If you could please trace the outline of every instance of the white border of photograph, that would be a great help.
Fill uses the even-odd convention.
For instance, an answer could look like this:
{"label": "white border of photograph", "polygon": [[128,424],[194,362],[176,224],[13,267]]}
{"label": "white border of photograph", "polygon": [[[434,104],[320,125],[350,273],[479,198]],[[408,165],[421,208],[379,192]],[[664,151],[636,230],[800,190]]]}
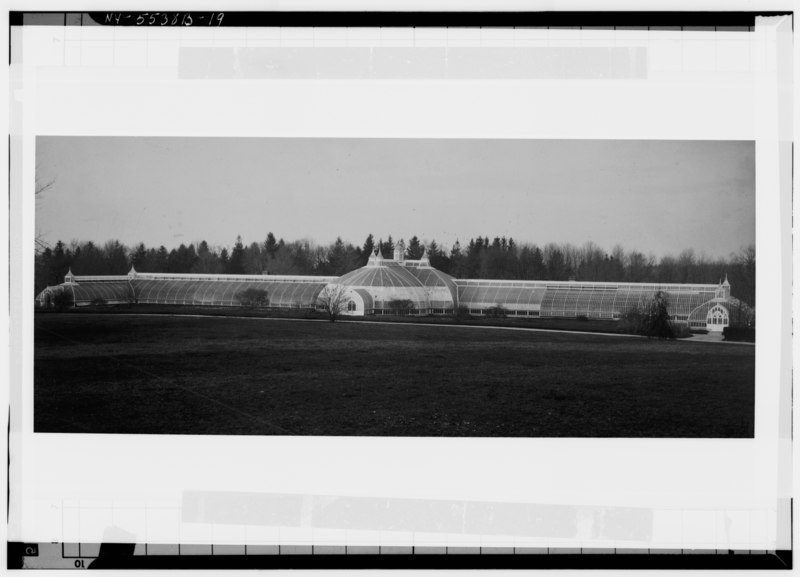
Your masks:
{"label": "white border of photograph", "polygon": [[[130,40],[130,29],[81,28],[80,33],[59,27],[25,27],[12,33],[12,54],[24,54],[11,65],[11,323],[11,512],[8,540],[36,542],[97,542],[116,538],[105,531],[111,524],[123,530],[121,538],[150,543],[206,543],[207,532],[181,520],[181,506],[186,492],[282,494],[413,500],[423,504],[440,500],[575,506],[590,511],[637,507],[651,511],[653,524],[629,527],[634,538],[621,543],[597,538],[589,523],[569,539],[413,532],[394,535],[376,527],[373,540],[361,533],[324,532],[311,523],[292,528],[251,527],[247,532],[220,526],[211,535],[257,545],[310,545],[321,539],[326,545],[473,546],[484,537],[493,546],[789,550],[791,348],[789,286],[791,227],[790,133],[785,129],[792,105],[784,56],[791,48],[791,21],[777,17],[750,33],[729,32],[728,45],[706,38],[720,51],[748,49],[749,63],[745,70],[651,70],[646,79],[491,81],[404,80],[379,81],[181,80],[177,76],[175,53],[184,45],[228,46],[247,30],[227,30],[218,37],[197,29],[143,30],[141,39]],[[293,137],[574,138],[756,140],[757,298],[759,334],[756,352],[755,439],[516,439],[62,435],[33,433],[33,195],[35,167],[35,136],[45,134]],[[592,45],[671,45],[676,51],[692,40],[690,33],[592,31]],[[107,61],[109,48],[124,40],[130,66]],[[581,31],[559,31],[558,43],[581,42]],[[158,58],[138,59],[134,53],[158,42]],[[71,41],[80,45],[80,58],[64,64]],[[502,31],[492,30],[493,41],[504,41]]]}

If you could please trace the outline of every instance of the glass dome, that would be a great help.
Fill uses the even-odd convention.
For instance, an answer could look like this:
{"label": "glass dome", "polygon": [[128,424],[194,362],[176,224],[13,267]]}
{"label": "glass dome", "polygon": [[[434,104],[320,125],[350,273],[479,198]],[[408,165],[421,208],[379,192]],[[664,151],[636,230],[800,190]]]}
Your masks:
{"label": "glass dome", "polygon": [[372,313],[377,314],[405,312],[412,314],[421,314],[451,311],[454,307],[457,296],[456,286],[451,277],[427,266],[421,265],[421,261],[407,264],[385,258],[376,250],[365,266],[344,275],[335,283],[347,287],[360,296],[367,314]]}

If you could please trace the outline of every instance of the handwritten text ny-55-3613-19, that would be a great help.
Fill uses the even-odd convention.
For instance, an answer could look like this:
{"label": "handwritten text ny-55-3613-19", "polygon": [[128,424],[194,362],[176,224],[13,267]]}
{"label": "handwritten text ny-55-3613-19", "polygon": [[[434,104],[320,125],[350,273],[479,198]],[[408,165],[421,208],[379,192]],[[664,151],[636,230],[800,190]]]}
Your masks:
{"label": "handwritten text ny-55-3613-19", "polygon": [[107,12],[99,22],[108,25],[131,26],[221,26],[224,18],[224,13],[220,12]]}

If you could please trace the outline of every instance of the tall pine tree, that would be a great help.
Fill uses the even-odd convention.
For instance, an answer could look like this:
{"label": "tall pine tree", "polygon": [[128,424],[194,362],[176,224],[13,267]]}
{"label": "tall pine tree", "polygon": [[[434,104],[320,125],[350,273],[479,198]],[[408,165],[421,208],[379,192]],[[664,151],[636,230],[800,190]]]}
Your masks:
{"label": "tall pine tree", "polygon": [[237,236],[237,240],[231,253],[230,259],[228,263],[226,272],[229,274],[245,274],[244,261],[244,248],[242,242],[241,236]]}

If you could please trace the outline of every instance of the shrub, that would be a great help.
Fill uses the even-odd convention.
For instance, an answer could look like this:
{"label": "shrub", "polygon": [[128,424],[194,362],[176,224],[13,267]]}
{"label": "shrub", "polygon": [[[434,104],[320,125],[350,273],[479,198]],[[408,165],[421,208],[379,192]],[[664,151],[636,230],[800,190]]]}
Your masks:
{"label": "shrub", "polygon": [[470,319],[471,317],[468,307],[461,305],[454,309],[453,314],[454,317],[457,322]]}
{"label": "shrub", "polygon": [[253,288],[249,288],[236,294],[236,297],[242,306],[253,308],[264,307],[269,306],[268,292],[263,289]]}
{"label": "shrub", "polygon": [[679,323],[672,323],[672,327],[673,333],[674,338],[687,338],[692,336],[692,332],[687,324]]}
{"label": "shrub", "polygon": [[507,313],[506,309],[498,304],[485,310],[484,311],[484,316],[491,318],[505,318]]}
{"label": "shrub", "polygon": [[729,341],[751,342],[755,342],[755,327],[737,326],[729,326],[723,328],[723,336],[724,340]]}
{"label": "shrub", "polygon": [[65,289],[61,291],[56,293],[53,298],[53,303],[54,307],[58,310],[63,310],[72,307],[74,303],[73,295],[71,290]]}
{"label": "shrub", "polygon": [[576,318],[577,321],[585,322],[589,320],[588,316],[586,315],[577,315]]}
{"label": "shrub", "polygon": [[732,299],[728,306],[730,318],[730,326],[735,327],[744,327],[755,328],[755,310],[745,303],[736,299]]}
{"label": "shrub", "polygon": [[411,300],[407,299],[393,299],[388,302],[389,308],[392,314],[399,315],[408,315],[414,313],[414,304]]}
{"label": "shrub", "polygon": [[107,301],[101,297],[96,297],[91,301],[91,305],[94,306],[103,306],[107,304]]}
{"label": "shrub", "polygon": [[641,334],[643,319],[642,321],[643,314],[639,309],[634,307],[622,313],[619,319],[620,327],[623,332],[630,334]]}

